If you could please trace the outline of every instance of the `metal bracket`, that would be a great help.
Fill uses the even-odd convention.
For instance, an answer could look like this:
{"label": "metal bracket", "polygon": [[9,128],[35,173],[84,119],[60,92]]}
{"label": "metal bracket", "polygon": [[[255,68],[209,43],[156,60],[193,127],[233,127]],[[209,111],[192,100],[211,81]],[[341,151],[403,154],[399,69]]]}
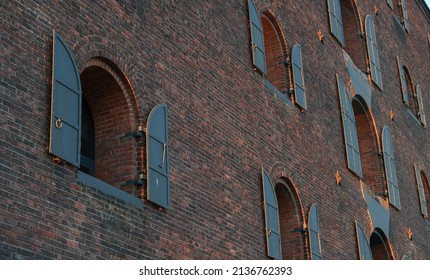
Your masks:
{"label": "metal bracket", "polygon": [[295,228],[291,230],[293,231],[291,232],[300,232],[301,233],[310,231],[306,228]]}

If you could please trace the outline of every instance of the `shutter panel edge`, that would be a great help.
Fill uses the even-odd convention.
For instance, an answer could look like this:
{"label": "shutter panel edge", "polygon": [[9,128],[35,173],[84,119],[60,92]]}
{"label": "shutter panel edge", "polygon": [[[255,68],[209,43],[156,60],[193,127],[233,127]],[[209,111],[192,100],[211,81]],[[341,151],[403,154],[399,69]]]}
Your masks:
{"label": "shutter panel edge", "polygon": [[[293,47],[291,56],[292,56],[293,79],[294,85],[295,91],[294,89],[295,103],[299,106],[304,110],[307,110],[306,89],[305,91],[305,88],[303,70],[303,65],[302,56],[301,45],[297,43]],[[298,96],[298,92],[297,87],[299,87],[303,90],[302,94],[300,90],[300,96]],[[298,74],[294,66],[295,65],[300,69]],[[294,59],[297,54],[299,61],[296,61],[296,59]]]}
{"label": "shutter panel edge", "polygon": [[421,88],[419,84],[417,84],[416,89],[418,103],[419,111],[419,115],[421,123],[425,128],[426,126],[426,117],[423,104],[423,100],[422,95]]}
{"label": "shutter panel edge", "polygon": [[[52,36],[53,40],[52,55],[51,101],[50,130],[48,152],[53,155],[79,168],[80,167],[81,133],[81,121],[82,99],[82,91],[79,72],[74,59],[73,55],[65,41],[60,34],[53,30]],[[67,90],[77,95],[77,106],[76,110],[77,118],[77,122],[74,127],[66,122],[68,121],[60,118],[66,113],[64,111],[58,112],[56,104],[56,100],[60,95],[64,95],[64,93],[60,93],[56,88],[57,81]],[[57,61],[56,56],[58,52],[58,48],[57,44],[61,44],[68,56],[67,61],[73,69],[68,69],[73,71],[76,84],[76,88],[73,88],[64,81],[57,80],[56,70]],[[65,152],[71,149],[62,144],[60,148],[57,148],[56,142],[54,138],[59,137],[61,142],[65,142],[65,138],[70,140],[70,135],[66,135],[62,138],[63,133],[58,134],[55,130],[63,129],[63,132],[69,126],[77,132],[76,139],[76,150],[73,156],[74,159],[70,158]],[[58,113],[62,113],[59,118]]]}
{"label": "shutter panel edge", "polygon": [[[281,240],[280,232],[279,215],[278,209],[279,209],[275,191],[268,172],[262,167],[262,171],[263,195],[264,212],[265,218],[265,230],[267,251],[267,255],[275,259],[282,259]],[[276,219],[275,225],[277,231],[273,232],[279,236],[277,243],[275,239],[271,238],[272,230],[269,224],[270,222],[268,218],[269,216],[268,206],[268,205],[275,209],[275,213],[273,213]],[[270,205],[268,201],[269,199],[269,195],[265,190],[269,190],[273,196],[274,201],[274,205]],[[271,240],[276,242],[276,252],[272,252],[271,247]],[[266,185],[266,178],[267,182],[270,185]]]}
{"label": "shutter panel edge", "polygon": [[425,195],[424,186],[421,176],[420,171],[417,164],[414,163],[414,167],[416,180],[419,198],[420,210],[422,215],[426,218],[428,215]]}
{"label": "shutter panel edge", "polygon": [[[316,255],[320,260],[322,259],[322,255],[320,239],[319,226],[319,217],[318,204],[314,203],[315,204],[312,204],[310,209],[309,212],[308,220],[308,224],[309,236],[308,234],[309,239],[311,259],[314,259],[314,255]],[[317,236],[317,242],[318,252],[314,252],[313,249],[312,238],[311,233],[315,233]],[[316,219],[316,229],[312,226],[312,222],[313,218]]]}
{"label": "shutter panel edge", "polygon": [[[147,196],[148,200],[164,208],[169,209],[170,207],[170,192],[169,173],[168,140],[168,109],[166,104],[157,104],[151,111],[148,117],[146,132],[146,144],[147,186]],[[165,139],[161,139],[158,137],[153,136],[152,131],[153,118],[158,111],[164,109],[163,116],[164,126],[162,127]],[[162,156],[157,158],[160,162],[160,164],[155,166],[151,164],[151,158],[154,153],[151,144],[151,143],[158,142],[158,146],[162,145]],[[159,194],[152,194],[154,190],[159,188],[157,175],[158,176],[165,181],[165,197],[160,198]],[[152,184],[152,177],[153,173],[156,178],[156,189]]]}

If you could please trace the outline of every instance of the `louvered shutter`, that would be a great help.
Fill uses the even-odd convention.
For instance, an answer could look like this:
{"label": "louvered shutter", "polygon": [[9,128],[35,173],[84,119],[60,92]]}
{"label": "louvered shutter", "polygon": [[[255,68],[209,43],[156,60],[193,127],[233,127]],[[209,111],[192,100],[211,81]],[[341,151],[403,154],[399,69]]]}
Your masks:
{"label": "louvered shutter", "polygon": [[385,126],[382,133],[383,151],[384,164],[387,183],[389,200],[391,204],[400,210],[401,208],[400,203],[399,190],[395,166],[394,153],[392,145],[391,136],[389,127]]}
{"label": "louvered shutter", "polygon": [[327,0],[327,4],[329,13],[330,29],[332,33],[339,41],[343,46],[344,44],[344,38],[342,21],[340,5],[340,1],[338,0]]}
{"label": "louvered shutter", "polygon": [[348,168],[361,178],[362,176],[361,161],[360,156],[357,133],[356,128],[355,118],[350,99],[347,93],[343,82],[339,75],[336,75],[337,79],[339,97],[341,106],[341,110],[343,125],[345,143],[347,156]]}
{"label": "louvered shutter", "polygon": [[169,179],[168,134],[167,106],[164,104],[160,104],[153,108],[149,116],[147,123],[147,136],[146,140],[147,150],[147,173],[148,195],[148,200],[165,208],[170,208],[169,189]]}
{"label": "louvered shutter", "polygon": [[359,252],[359,259],[362,260],[372,260],[373,258],[370,246],[363,228],[362,227],[359,222],[356,221],[356,225],[357,237]]}
{"label": "louvered shutter", "polygon": [[309,238],[311,253],[311,259],[316,260],[320,260],[322,259],[322,255],[320,242],[319,223],[318,205],[317,204],[313,204],[310,209],[309,213],[308,224],[309,234]]}
{"label": "louvered shutter", "polygon": [[53,32],[53,59],[51,109],[49,152],[52,154],[77,167],[80,165],[81,105],[82,93],[79,73],[72,54],[64,41],[59,34]]}
{"label": "louvered shutter", "polygon": [[296,43],[293,47],[292,52],[292,65],[293,69],[294,91],[295,101],[297,105],[298,105],[303,109],[307,109],[307,105],[305,93],[304,79],[302,58],[301,45]]}
{"label": "louvered shutter", "polygon": [[249,12],[249,16],[251,36],[251,45],[252,49],[253,65],[263,73],[266,74],[266,70],[265,53],[264,41],[263,30],[260,17],[257,9],[253,0],[248,0]]}
{"label": "louvered shutter", "polygon": [[422,94],[420,85],[417,85],[416,88],[417,99],[418,103],[419,115],[420,120],[423,126],[426,127],[426,116],[424,110]]}
{"label": "louvered shutter", "polygon": [[414,167],[417,185],[419,197],[420,205],[421,212],[424,217],[427,217],[428,214],[427,209],[427,205],[426,200],[424,187],[420,172],[420,171],[417,165],[415,164],[414,163]]}
{"label": "louvered shutter", "polygon": [[368,15],[365,21],[366,31],[367,47],[368,55],[370,63],[371,78],[380,89],[383,89],[381,71],[377,44],[376,37],[375,33],[374,20],[372,16]]}
{"label": "louvered shutter", "polygon": [[282,259],[281,246],[280,228],[279,223],[278,204],[274,188],[269,175],[263,168],[262,171],[263,188],[264,200],[265,220],[266,228],[267,252],[268,256],[269,256],[275,259]]}
{"label": "louvered shutter", "polygon": [[405,29],[409,34],[410,32],[410,26],[407,12],[406,5],[406,0],[401,0],[402,15],[403,19],[403,24],[405,28]]}
{"label": "louvered shutter", "polygon": [[408,96],[406,78],[405,73],[399,57],[397,55],[397,62],[399,74],[400,83],[400,87],[403,99],[404,104],[409,104],[409,100]]}

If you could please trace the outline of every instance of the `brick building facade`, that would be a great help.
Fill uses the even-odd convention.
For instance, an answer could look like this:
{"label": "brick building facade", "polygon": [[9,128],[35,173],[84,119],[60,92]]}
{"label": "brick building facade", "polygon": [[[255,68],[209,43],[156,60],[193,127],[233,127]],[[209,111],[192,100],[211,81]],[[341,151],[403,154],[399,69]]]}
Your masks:
{"label": "brick building facade", "polygon": [[266,259],[275,258],[298,259],[430,259],[429,181],[430,159],[429,130],[426,126],[425,111],[430,112],[430,12],[423,0],[390,1],[330,0],[150,1],[5,1],[1,2],[0,154],[0,259]]}

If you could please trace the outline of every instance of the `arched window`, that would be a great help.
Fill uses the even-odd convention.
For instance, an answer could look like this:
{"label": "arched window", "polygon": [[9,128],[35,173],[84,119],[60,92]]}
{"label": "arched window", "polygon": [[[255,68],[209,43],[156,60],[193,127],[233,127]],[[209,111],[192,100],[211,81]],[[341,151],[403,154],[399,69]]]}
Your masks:
{"label": "arched window", "polygon": [[383,232],[383,231],[378,228],[376,228],[370,237],[370,247],[372,254],[373,259],[376,260],[391,260],[392,258],[391,251],[389,247],[389,243],[387,238]]}
{"label": "arched window", "polygon": [[[71,52],[60,35],[54,32],[53,69],[53,79],[49,152],[53,155],[55,162],[67,162],[79,168],[78,180],[107,194],[121,199],[138,207],[143,207],[141,199],[122,192],[118,188],[130,194],[142,197],[143,189],[143,182],[138,174],[138,161],[142,162],[144,158],[139,158],[138,147],[136,139],[143,136],[143,130],[135,97],[128,80],[121,71],[113,62],[101,57],[95,57],[88,61],[80,75]],[[168,156],[167,129],[167,106],[162,104],[155,107],[148,116],[146,153],[147,157],[147,199],[163,207],[169,207]]]}
{"label": "arched window", "polygon": [[[418,118],[420,118],[420,113],[421,107],[423,110],[422,101],[422,94],[419,85],[416,90],[420,92],[415,93],[415,89],[411,77],[410,73],[407,67],[402,64],[399,57],[397,57],[398,70],[399,72],[400,87],[404,104],[408,107],[413,114]],[[424,116],[422,122],[425,122],[425,113]]]}
{"label": "arched window", "polygon": [[[110,63],[100,58],[96,58],[91,60],[81,74],[81,80],[84,103],[82,118],[82,128],[86,128],[81,138],[81,158],[94,160],[93,168],[90,174],[99,179],[111,185],[128,191],[132,193],[134,188],[127,189],[128,181],[134,181],[137,176],[135,152],[136,142],[134,138],[126,135],[135,130],[135,117],[132,110],[129,106],[127,99],[127,89],[122,80],[120,75],[110,65]],[[94,139],[87,139],[83,137],[94,137]],[[92,133],[89,129],[93,129]]]}
{"label": "arched window", "polygon": [[363,31],[361,28],[361,22],[359,13],[356,4],[354,0],[327,0],[328,10],[329,11],[330,27],[332,34],[337,38],[353,61],[356,67],[364,73],[367,73],[366,49],[364,43]]}
{"label": "arched window", "polygon": [[389,5],[393,10],[393,12],[396,16],[407,32],[410,32],[410,27],[408,15],[407,10],[406,0],[394,0],[394,5],[391,1],[393,0],[386,0]]}
{"label": "arched window", "polygon": [[284,44],[283,39],[282,33],[274,17],[267,13],[263,13],[261,17],[262,26],[263,30],[265,51],[266,69],[266,79],[280,92],[286,92],[289,86],[287,79],[288,75],[286,65],[286,49]]}
{"label": "arched window", "polygon": [[430,197],[429,195],[430,189],[428,181],[426,176],[424,172],[419,169],[418,165],[414,164],[415,175],[417,184],[419,201],[421,213],[423,217],[428,219],[428,213],[430,213],[430,203],[427,203]]}
{"label": "arched window", "polygon": [[[269,175],[263,168],[262,171],[266,228],[267,251],[269,256],[276,259],[306,259],[306,247],[303,235],[305,231],[303,228],[303,218],[299,199],[290,181],[286,179],[280,179],[275,186],[272,183]],[[313,229],[318,229],[313,222]],[[318,218],[314,215],[313,221]],[[318,236],[318,243],[319,241],[319,233]]]}
{"label": "arched window", "polygon": [[371,190],[373,195],[381,196],[385,196],[385,187],[383,179],[383,162],[379,155],[380,154],[378,146],[378,137],[370,110],[367,106],[366,102],[359,96],[355,96],[352,101],[352,106],[356,122],[357,135],[361,162],[363,183]]}

